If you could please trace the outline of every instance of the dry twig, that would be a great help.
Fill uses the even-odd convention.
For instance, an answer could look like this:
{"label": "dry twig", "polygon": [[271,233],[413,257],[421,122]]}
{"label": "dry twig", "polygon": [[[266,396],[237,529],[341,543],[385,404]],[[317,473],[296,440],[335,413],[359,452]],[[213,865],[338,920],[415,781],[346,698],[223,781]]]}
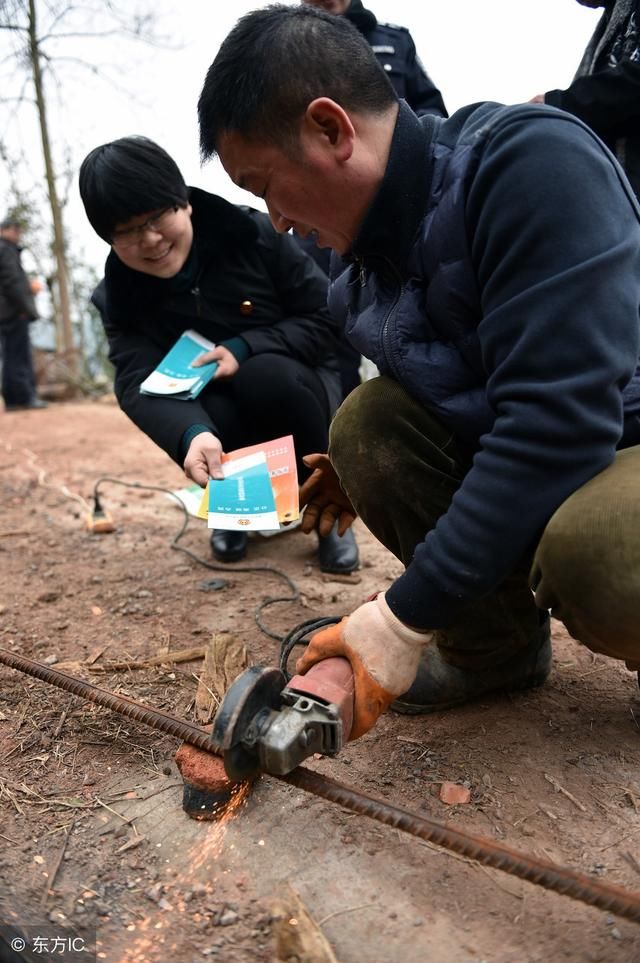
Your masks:
{"label": "dry twig", "polygon": [[566,789],[552,776],[546,773],[545,772],[544,777],[554,788],[558,792],[562,794],[567,798],[579,809],[583,812],[587,812],[587,808],[571,793]]}

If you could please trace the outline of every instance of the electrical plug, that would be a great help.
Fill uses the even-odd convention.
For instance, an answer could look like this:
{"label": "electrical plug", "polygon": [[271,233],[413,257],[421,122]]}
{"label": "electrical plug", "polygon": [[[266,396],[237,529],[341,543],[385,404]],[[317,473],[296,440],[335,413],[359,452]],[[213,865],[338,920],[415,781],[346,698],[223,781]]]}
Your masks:
{"label": "electrical plug", "polygon": [[97,495],[94,495],[94,505],[93,510],[90,514],[86,516],[86,526],[89,531],[96,534],[103,534],[115,532],[115,524],[112,517],[108,511],[104,510]]}

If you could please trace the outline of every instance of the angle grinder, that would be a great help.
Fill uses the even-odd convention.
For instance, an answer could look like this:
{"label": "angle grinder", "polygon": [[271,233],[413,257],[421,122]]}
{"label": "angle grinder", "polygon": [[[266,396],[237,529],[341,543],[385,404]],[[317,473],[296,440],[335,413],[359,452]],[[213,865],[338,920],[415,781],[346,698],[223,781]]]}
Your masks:
{"label": "angle grinder", "polygon": [[352,728],[354,699],[354,677],[349,661],[341,656],[320,661],[304,675],[296,675],[287,682],[286,668],[254,666],[244,671],[228,689],[214,719],[212,739],[223,758],[226,774],[234,781],[246,780],[261,772],[277,775],[285,775],[314,753],[334,756],[348,740]]}

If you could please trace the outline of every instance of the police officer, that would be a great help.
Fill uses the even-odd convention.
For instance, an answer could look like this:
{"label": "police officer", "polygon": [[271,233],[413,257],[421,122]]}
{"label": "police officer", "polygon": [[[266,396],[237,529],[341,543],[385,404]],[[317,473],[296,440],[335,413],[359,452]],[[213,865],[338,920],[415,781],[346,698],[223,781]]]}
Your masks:
{"label": "police officer", "polygon": [[2,393],[6,411],[41,408],[47,408],[47,403],[37,397],[29,334],[29,323],[37,318],[37,312],[30,284],[20,261],[21,224],[14,217],[8,217],[0,223],[0,343],[2,351]]}
{"label": "police officer", "polygon": [[374,14],[363,6],[362,0],[303,0],[301,1],[335,15],[343,15],[357,28],[369,44],[388,76],[399,97],[405,100],[417,115],[432,114],[443,117],[448,116],[442,96],[425,71],[416,53],[415,44],[408,30],[404,27],[378,22]]}

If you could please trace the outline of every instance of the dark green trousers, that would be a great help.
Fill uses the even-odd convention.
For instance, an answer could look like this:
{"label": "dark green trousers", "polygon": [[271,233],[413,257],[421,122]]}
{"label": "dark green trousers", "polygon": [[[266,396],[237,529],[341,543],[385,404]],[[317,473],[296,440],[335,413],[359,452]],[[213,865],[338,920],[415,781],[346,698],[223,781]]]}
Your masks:
{"label": "dark green trousers", "polygon": [[[640,667],[640,446],[619,453],[611,466],[577,491],[556,511],[543,533],[533,559],[527,558],[494,592],[464,609],[460,617],[445,631],[436,633],[442,656],[454,665],[479,668],[506,660],[539,635],[540,609],[551,609],[553,615],[563,621],[571,635],[594,651],[628,661],[630,668]],[[367,528],[406,566],[411,561],[415,549],[449,505],[467,470],[452,434],[390,378],[377,377],[355,389],[338,410],[330,428],[330,457],[343,487]]]}

